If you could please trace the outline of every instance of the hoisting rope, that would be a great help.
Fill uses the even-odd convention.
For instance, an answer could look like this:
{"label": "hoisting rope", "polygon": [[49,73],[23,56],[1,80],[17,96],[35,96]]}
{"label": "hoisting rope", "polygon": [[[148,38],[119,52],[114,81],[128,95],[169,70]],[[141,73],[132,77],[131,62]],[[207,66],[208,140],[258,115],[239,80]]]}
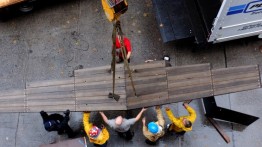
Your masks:
{"label": "hoisting rope", "polygon": [[125,13],[127,11],[128,7],[127,1],[125,0],[101,0],[102,2],[103,8],[107,17],[110,22],[113,22],[113,27],[112,40],[113,44],[112,51],[111,72],[113,72],[113,93],[109,93],[109,98],[114,98],[117,102],[120,97],[120,96],[115,94],[115,81],[116,55],[116,38],[118,34],[120,37],[119,39],[121,47],[121,51],[125,66],[127,68],[134,94],[136,97],[136,91],[134,85],[131,71],[128,62],[125,47],[123,41],[123,35],[119,19],[121,15]]}
{"label": "hoisting rope", "polygon": [[126,68],[127,68],[129,76],[133,90],[134,94],[134,96],[138,96],[136,94],[136,92],[133,81],[132,73],[130,69],[127,57],[127,55],[123,40],[123,33],[121,28],[120,21],[117,21],[116,24],[116,28],[117,26],[116,30],[119,36],[120,36],[119,41],[120,41],[121,49],[122,57],[124,57],[124,63]]}
{"label": "hoisting rope", "polygon": [[127,55],[123,40],[123,33],[121,28],[120,21],[116,20],[115,22],[114,20],[113,27],[112,39],[113,43],[112,52],[111,71],[113,72],[113,94],[109,93],[109,97],[112,98],[116,99],[118,102],[119,96],[115,94],[115,70],[116,58],[115,60],[116,52],[116,38],[118,34],[120,36],[119,40],[121,48],[121,52],[124,62],[125,66],[127,69],[131,83],[134,94],[134,96],[136,96],[136,92],[135,87],[133,82],[132,73],[130,69],[127,57]]}

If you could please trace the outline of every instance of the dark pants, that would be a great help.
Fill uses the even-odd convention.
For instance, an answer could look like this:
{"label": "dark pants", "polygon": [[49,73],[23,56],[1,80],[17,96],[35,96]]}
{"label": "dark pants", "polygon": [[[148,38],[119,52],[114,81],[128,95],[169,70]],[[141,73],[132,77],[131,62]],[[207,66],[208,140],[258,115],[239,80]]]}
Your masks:
{"label": "dark pants", "polygon": [[156,142],[153,142],[147,139],[145,141],[146,144],[151,145],[156,145]]}
{"label": "dark pants", "polygon": [[134,134],[134,131],[133,133],[130,129],[126,132],[117,132],[120,137],[125,139],[126,140],[131,140],[133,138]]}
{"label": "dark pants", "polygon": [[105,143],[101,145],[97,144],[94,144],[94,146],[101,147],[106,147],[107,145],[107,140]]}
{"label": "dark pants", "polygon": [[[187,132],[186,131],[182,131],[180,132],[175,132],[175,134],[179,135],[183,135]],[[169,132],[172,132],[172,130],[170,130],[171,126],[175,124],[172,124],[168,127],[170,128],[167,128],[168,133]]]}
{"label": "dark pants", "polygon": [[[124,59],[123,58],[119,58],[119,62],[116,63],[120,63],[124,62]],[[128,63],[130,63],[130,57],[128,60]]]}
{"label": "dark pants", "polygon": [[50,130],[53,131],[57,131],[59,135],[61,135],[65,133],[67,134],[69,138],[73,138],[74,137],[74,133],[73,131],[68,124],[69,118],[69,116],[67,116],[63,117],[62,115],[58,114],[53,114],[49,115],[45,112],[41,114],[43,121],[44,125],[45,123],[46,122],[50,120],[54,120],[60,123],[57,123],[57,125],[54,130]]}

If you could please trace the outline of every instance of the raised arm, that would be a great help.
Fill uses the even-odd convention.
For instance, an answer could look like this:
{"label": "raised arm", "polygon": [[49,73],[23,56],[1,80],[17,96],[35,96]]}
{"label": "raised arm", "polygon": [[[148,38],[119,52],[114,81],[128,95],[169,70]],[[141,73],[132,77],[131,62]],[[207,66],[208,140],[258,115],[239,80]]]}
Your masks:
{"label": "raised arm", "polygon": [[196,113],[194,109],[187,104],[189,103],[183,103],[183,105],[187,111],[188,111],[189,115],[188,119],[193,123],[196,119],[197,115],[196,117]]}
{"label": "raised arm", "polygon": [[83,119],[84,129],[88,136],[88,133],[91,128],[93,124],[89,122],[90,112],[83,112]]}
{"label": "raised arm", "polygon": [[176,118],[172,112],[169,107],[166,107],[166,113],[168,117],[170,120],[171,121],[173,121],[171,122],[177,125],[180,124],[179,121],[180,120]]}
{"label": "raised arm", "polygon": [[104,113],[103,112],[99,112],[102,117],[102,118],[104,121],[104,122],[108,124],[108,119]]}
{"label": "raised arm", "polygon": [[140,119],[143,113],[143,112],[147,110],[146,108],[142,108],[138,115],[136,117],[136,119],[135,117],[136,122]]}

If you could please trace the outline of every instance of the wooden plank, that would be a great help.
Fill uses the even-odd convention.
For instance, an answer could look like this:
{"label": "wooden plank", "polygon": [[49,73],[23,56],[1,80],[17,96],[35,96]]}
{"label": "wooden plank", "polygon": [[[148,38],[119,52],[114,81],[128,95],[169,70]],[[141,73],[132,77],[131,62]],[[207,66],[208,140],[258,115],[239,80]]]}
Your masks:
{"label": "wooden plank", "polygon": [[145,64],[140,64],[136,65],[130,64],[130,69],[132,70],[136,69],[135,70],[145,69],[152,68],[165,67],[165,61],[152,61],[154,62],[143,63]]}
{"label": "wooden plank", "polygon": [[145,95],[137,96],[138,97],[133,96],[127,97],[127,102],[129,106],[130,103],[134,103],[138,102],[138,104],[141,100],[145,100],[150,101],[152,99],[163,99],[168,98],[168,94],[167,91],[163,91],[163,92],[154,93]]}
{"label": "wooden plank", "polygon": [[3,8],[11,5],[25,1],[26,0],[0,0],[0,8]]}
{"label": "wooden plank", "polygon": [[168,100],[168,93],[166,92],[159,92],[161,93],[150,94],[141,96],[137,98],[138,97],[129,97],[127,100],[127,108],[130,109],[140,108],[144,107],[148,107],[158,105],[166,104],[166,103]]}
{"label": "wooden plank", "polygon": [[42,105],[41,107],[37,106],[31,106],[27,107],[26,112],[39,112],[43,110],[48,112],[52,112],[63,111],[63,112],[68,109],[71,111],[75,111],[75,105],[50,105],[52,106],[48,105]]}
{"label": "wooden plank", "polygon": [[[166,75],[166,71],[163,69],[156,69],[158,70],[151,71],[147,71],[140,73],[132,73],[133,80],[134,79],[136,79],[138,77],[142,77],[155,76],[162,75]],[[129,77],[128,73],[126,73],[126,79],[130,78]]]}
{"label": "wooden plank", "polygon": [[[91,68],[76,70],[74,71],[75,77],[89,77],[95,75],[109,75],[113,73],[110,71],[111,67],[109,66],[104,66],[100,67]],[[116,73],[119,74],[124,73],[124,66],[122,65],[117,65],[116,68]]]}
{"label": "wooden plank", "polygon": [[5,101],[0,103],[0,107],[4,108],[5,107],[25,107],[26,104],[24,100],[20,100],[16,101],[15,102],[13,101]]}
{"label": "wooden plank", "polygon": [[[74,84],[77,86],[84,86],[89,87],[87,86],[101,85],[111,84],[112,86],[113,81],[112,80],[110,81],[104,81],[90,82],[76,83]],[[125,79],[118,79],[116,80],[115,81],[116,84],[121,84],[125,85]]]}
{"label": "wooden plank", "polygon": [[15,89],[13,90],[8,90],[0,91],[0,97],[13,96],[19,95],[17,96],[21,95],[25,95],[25,90],[24,89],[20,90]]}
{"label": "wooden plank", "polygon": [[213,118],[207,117],[207,118],[214,127],[225,141],[226,143],[230,143],[230,138],[229,137],[224,131],[215,121]]}
{"label": "wooden plank", "polygon": [[[138,96],[145,95],[149,94],[154,93],[165,91],[166,91],[167,87],[167,83],[165,82],[160,82],[162,83],[147,84],[137,85],[135,86],[136,90],[137,97]],[[127,90],[127,97],[130,97],[128,96],[133,95],[133,90],[131,86],[128,86],[126,90]]]}
{"label": "wooden plank", "polygon": [[227,87],[225,88],[214,89],[214,95],[226,94],[231,93],[243,91],[254,89],[257,89],[261,87],[261,85],[256,83],[252,83],[254,84],[250,84],[238,86]]}
{"label": "wooden plank", "polygon": [[[80,74],[74,77],[79,78],[85,78],[100,77],[111,76],[112,78],[113,74],[114,73],[106,71],[102,71],[99,73],[93,73],[95,72],[91,73],[85,72],[81,73],[81,76]],[[124,73],[124,71],[116,71],[115,74],[116,77],[120,76],[123,77]]]}
{"label": "wooden plank", "polygon": [[[112,88],[111,89],[113,88],[113,84],[111,83],[106,84],[92,85],[85,85],[85,83],[81,83],[83,84],[76,84],[75,86],[75,90],[82,90],[86,89],[89,90],[93,89],[91,90],[97,89],[95,90],[100,90],[100,91],[104,89],[108,89]],[[118,88],[120,89],[124,89],[125,87],[124,83],[115,83],[115,88],[118,89]]]}
{"label": "wooden plank", "polygon": [[[105,89],[103,90],[80,90],[75,92],[76,97],[86,97],[97,96],[101,96],[108,95],[111,91],[112,93],[112,89]],[[125,88],[119,89],[118,87],[116,90],[115,88],[115,93],[119,95],[125,95],[126,93]]]}
{"label": "wooden plank", "polygon": [[[140,78],[133,79],[134,85],[146,84],[153,83],[163,82],[167,82],[167,78],[166,75],[159,75],[157,76],[152,76]],[[130,80],[126,80],[126,86],[131,86],[131,82]]]}
{"label": "wooden plank", "polygon": [[34,88],[30,88],[26,89],[26,93],[27,95],[29,94],[44,93],[58,92],[67,91],[74,91],[74,85],[61,85],[57,86],[53,86],[45,87]]}
{"label": "wooden plank", "polygon": [[233,74],[235,75],[239,73],[253,72],[254,70],[254,72],[258,71],[258,65],[248,65],[248,66],[232,67],[228,68],[224,68],[212,70],[212,75],[217,75],[230,74],[232,75]]}
{"label": "wooden plank", "polygon": [[212,76],[213,81],[214,83],[224,81],[234,80],[235,78],[235,80],[240,79],[252,77],[259,77],[259,74],[257,73],[242,73],[240,74],[234,75],[220,76]]}
{"label": "wooden plank", "polygon": [[57,92],[47,93],[43,93],[31,94],[27,95],[27,100],[31,100],[44,99],[56,99],[71,98],[75,98],[75,93],[71,91],[66,91],[62,92]]}
{"label": "wooden plank", "polygon": [[201,91],[212,90],[212,85],[210,84],[203,84],[205,85],[193,86],[186,87],[176,88],[172,88],[168,89],[169,95],[172,95],[185,94],[183,93],[187,94],[197,92],[197,91]]}
{"label": "wooden plank", "polygon": [[0,112],[26,112],[26,110],[24,106],[17,106],[13,107],[0,107]]}
{"label": "wooden plank", "polygon": [[172,82],[168,81],[168,88],[171,89],[171,88],[173,89],[181,87],[194,86],[194,85],[198,86],[199,85],[210,84],[211,86],[212,82],[211,77],[206,77],[204,78],[205,77],[201,78],[187,80],[179,81],[174,81]]}
{"label": "wooden plank", "polygon": [[198,78],[207,77],[211,77],[211,72],[209,71],[203,71],[205,72],[190,73],[185,74],[181,75],[171,75],[167,74],[168,80],[170,82],[177,81],[188,80]]}
{"label": "wooden plank", "polygon": [[252,77],[248,78],[242,79],[227,81],[225,81],[218,83],[214,83],[213,86],[214,89],[225,88],[231,87],[234,86],[238,86],[250,84],[256,83],[259,84],[260,82],[258,78],[259,77]]}
{"label": "wooden plank", "polygon": [[[92,82],[107,81],[112,81],[113,79],[112,75],[107,75],[109,76],[104,76],[100,77],[102,76],[94,77],[88,77],[90,78],[82,77],[76,77],[75,79],[75,83],[79,83]],[[124,74],[122,75],[116,75],[116,80],[118,80],[125,79],[125,75]]]}
{"label": "wooden plank", "polygon": [[182,102],[187,100],[191,100],[205,97],[213,96],[213,90],[207,90],[203,91],[199,91],[188,93],[174,94],[170,94],[169,92],[169,98],[167,102],[165,103],[173,103]]}
{"label": "wooden plank", "polygon": [[105,103],[103,104],[94,104],[80,105],[76,105],[76,111],[99,111],[114,110],[127,110],[127,108],[125,104],[125,103],[118,104],[114,103]]}
{"label": "wooden plank", "polygon": [[71,79],[56,80],[47,80],[43,81],[31,82],[26,84],[26,88],[30,88],[43,87],[53,86],[62,85],[67,85],[74,84],[74,78],[69,78]]}
{"label": "wooden plank", "polygon": [[209,71],[210,69],[210,64],[199,64],[195,65],[191,65],[178,67],[169,67],[165,70],[167,70],[167,74],[170,75],[182,75],[191,73],[198,72]]}
{"label": "wooden plank", "polygon": [[119,101],[117,101],[111,98],[108,98],[108,95],[106,95],[104,96],[88,97],[77,97],[76,102],[76,104],[94,104],[109,103],[115,103],[126,102],[126,95],[118,95],[120,96]]}
{"label": "wooden plank", "polygon": [[[133,75],[137,74],[141,74],[147,72],[145,73],[152,72],[159,71],[163,70],[165,74],[166,72],[166,68],[164,67],[158,67],[154,68],[150,68],[136,69],[133,71],[132,70],[132,74],[135,74]],[[126,70],[125,74],[128,75],[129,74]]]}
{"label": "wooden plank", "polygon": [[51,99],[45,100],[47,99],[30,100],[27,101],[27,107],[40,106],[44,105],[48,105],[53,106],[53,105],[57,106],[62,105],[75,105],[75,99],[73,98],[65,98],[63,99]]}

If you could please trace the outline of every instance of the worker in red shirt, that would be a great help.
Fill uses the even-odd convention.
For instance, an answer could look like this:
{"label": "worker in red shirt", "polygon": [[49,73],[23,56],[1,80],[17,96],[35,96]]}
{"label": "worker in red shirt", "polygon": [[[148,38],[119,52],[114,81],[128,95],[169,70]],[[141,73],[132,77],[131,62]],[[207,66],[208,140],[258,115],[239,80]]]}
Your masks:
{"label": "worker in red shirt", "polygon": [[[117,34],[116,41],[116,62],[119,63],[123,62],[124,60],[124,58],[121,51],[121,47],[120,38],[122,36],[118,35]],[[130,59],[132,50],[130,41],[127,37],[123,37],[123,39],[124,47],[126,51],[126,55],[128,62],[129,63],[130,63]]]}

